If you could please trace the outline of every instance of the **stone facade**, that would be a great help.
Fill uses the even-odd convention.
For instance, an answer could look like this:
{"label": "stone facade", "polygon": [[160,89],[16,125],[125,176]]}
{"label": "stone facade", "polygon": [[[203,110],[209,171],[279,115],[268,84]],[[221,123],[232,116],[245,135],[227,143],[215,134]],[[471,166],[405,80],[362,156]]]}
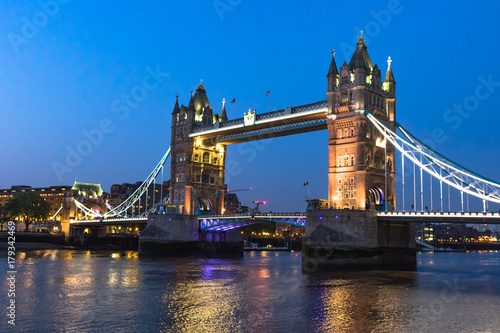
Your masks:
{"label": "stone facade", "polygon": [[414,223],[392,223],[378,222],[376,212],[364,210],[344,210],[325,209],[307,211],[307,223],[306,234],[303,240],[303,259],[302,264],[304,272],[313,272],[317,270],[360,269],[387,268],[404,269],[413,269],[416,265],[416,252]]}
{"label": "stone facade", "polygon": [[213,139],[194,139],[189,136],[196,127],[211,125],[227,120],[224,103],[220,116],[214,113],[206,94],[205,88],[200,82],[194,96],[191,92],[191,98],[188,106],[180,106],[177,99],[172,116],[171,160],[170,197],[170,204],[177,206],[182,213],[188,215],[209,213],[214,214],[221,214],[224,206],[224,195],[226,188],[224,181],[226,151],[224,145],[215,143]]}
{"label": "stone facade", "polygon": [[383,140],[383,135],[370,123],[365,114],[365,109],[375,116],[391,129],[395,130],[394,123],[396,115],[395,102],[395,82],[389,60],[389,66],[383,83],[381,79],[381,73],[377,65],[373,65],[367,51],[364,39],[360,37],[355,51],[349,63],[345,62],[338,71],[333,51],[330,68],[327,76],[328,82],[328,113],[329,151],[329,203],[331,208],[338,209],[372,209],[376,207],[383,207],[386,201],[389,209],[395,209],[395,192],[394,147]]}
{"label": "stone facade", "polygon": [[243,256],[243,238],[239,229],[235,229],[222,232],[212,232],[200,231],[199,226],[199,222],[197,216],[189,215],[150,214],[148,218],[148,226],[140,233],[139,247],[139,251],[142,255],[147,254],[182,255],[199,255],[211,257],[239,257]]}

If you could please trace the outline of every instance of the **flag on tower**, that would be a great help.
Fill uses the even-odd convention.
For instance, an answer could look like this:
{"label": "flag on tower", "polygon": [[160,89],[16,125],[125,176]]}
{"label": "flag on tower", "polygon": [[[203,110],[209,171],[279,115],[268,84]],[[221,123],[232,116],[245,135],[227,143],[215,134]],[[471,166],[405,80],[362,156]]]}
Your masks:
{"label": "flag on tower", "polygon": [[307,182],[303,184],[305,185],[303,186],[308,186],[308,182]]}
{"label": "flag on tower", "polygon": [[267,98],[270,94],[270,90],[268,90],[267,94],[266,92],[266,96]]}
{"label": "flag on tower", "polygon": [[231,103],[235,103],[235,98],[233,98],[231,102]]}

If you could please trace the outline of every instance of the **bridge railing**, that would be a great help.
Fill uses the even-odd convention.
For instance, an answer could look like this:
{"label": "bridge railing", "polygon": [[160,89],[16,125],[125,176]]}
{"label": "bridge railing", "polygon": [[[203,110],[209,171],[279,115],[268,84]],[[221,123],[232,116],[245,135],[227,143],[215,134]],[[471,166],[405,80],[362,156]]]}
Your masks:
{"label": "bridge railing", "polygon": [[255,213],[229,214],[207,215],[202,215],[198,216],[198,220],[199,219],[230,218],[245,217],[287,217],[296,216],[305,217],[306,213],[299,212],[291,213],[264,213],[260,212],[262,213]]}
{"label": "bridge railing", "polygon": [[115,222],[132,221],[136,221],[143,220],[141,221],[147,220],[147,217],[121,217],[117,218],[107,218],[100,220],[102,219],[92,219],[74,220],[70,220],[70,223],[98,223],[102,222],[104,223]]}
{"label": "bridge railing", "polygon": [[487,217],[500,217],[500,213],[492,212],[410,212],[392,211],[387,212],[379,212],[378,215],[381,216],[434,216],[438,217],[443,216],[468,216],[472,217],[477,216],[482,217],[486,216]]}

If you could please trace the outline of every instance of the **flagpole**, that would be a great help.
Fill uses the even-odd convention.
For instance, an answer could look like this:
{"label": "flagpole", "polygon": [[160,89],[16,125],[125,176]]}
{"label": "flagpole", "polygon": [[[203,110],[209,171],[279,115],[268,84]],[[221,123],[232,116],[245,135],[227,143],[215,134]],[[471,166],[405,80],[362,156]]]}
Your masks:
{"label": "flagpole", "polygon": [[269,93],[268,99],[269,101],[269,113],[270,111],[270,91]]}
{"label": "flagpole", "polygon": [[234,101],[234,106],[233,119],[235,119],[235,103]]}

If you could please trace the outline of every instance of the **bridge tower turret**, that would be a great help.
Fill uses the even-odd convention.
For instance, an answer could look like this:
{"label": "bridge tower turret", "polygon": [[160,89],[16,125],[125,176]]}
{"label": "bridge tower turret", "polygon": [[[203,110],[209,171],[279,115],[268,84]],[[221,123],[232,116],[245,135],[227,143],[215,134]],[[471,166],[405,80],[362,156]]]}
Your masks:
{"label": "bridge tower turret", "polygon": [[177,100],[172,115],[171,154],[170,204],[175,205],[184,214],[192,215],[197,214],[221,214],[224,206],[224,195],[226,187],[224,183],[224,169],[226,153],[224,145],[216,144],[211,140],[204,140],[196,139],[190,136],[197,128],[212,125],[220,120],[218,115],[214,114],[204,87],[201,82],[197,87],[195,95],[191,90],[191,97],[188,106],[178,106]]}
{"label": "bridge tower turret", "polygon": [[328,83],[328,119],[327,124],[329,135],[329,206],[338,209],[355,209],[359,210],[372,209],[382,210],[386,206],[389,211],[395,209],[395,192],[394,147],[382,139],[383,135],[376,130],[370,123],[365,114],[366,109],[394,131],[395,113],[395,82],[390,64],[386,76],[385,82],[382,83],[380,70],[377,65],[373,65],[367,50],[366,43],[361,34],[358,39],[357,46],[348,64],[344,62],[341,68],[337,71],[333,52],[332,61],[327,75]]}

